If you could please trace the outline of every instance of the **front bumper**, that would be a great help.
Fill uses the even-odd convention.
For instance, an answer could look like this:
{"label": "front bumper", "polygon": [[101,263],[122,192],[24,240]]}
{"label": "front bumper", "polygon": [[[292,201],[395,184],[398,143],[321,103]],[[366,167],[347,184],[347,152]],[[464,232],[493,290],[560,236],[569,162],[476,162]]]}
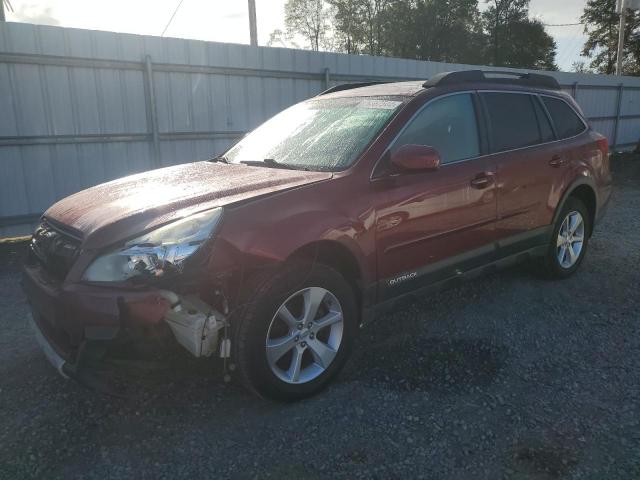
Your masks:
{"label": "front bumper", "polygon": [[607,212],[610,206],[611,202],[612,192],[612,186],[608,186],[603,188],[601,192],[601,202],[597,209],[596,216],[594,223],[594,226],[598,225]]}
{"label": "front bumper", "polygon": [[35,322],[31,313],[28,313],[28,321],[35,335],[37,343],[38,343],[46,357],[52,365],[63,377],[68,378],[68,376],[65,370],[65,366],[67,362],[55,349],[44,335],[40,328]]}
{"label": "front bumper", "polygon": [[156,326],[161,323],[164,315],[169,307],[169,302],[160,295],[160,290],[137,290],[131,291],[78,284],[66,284],[49,275],[42,266],[37,263],[25,265],[23,270],[22,285],[31,310],[31,322],[36,331],[36,337],[44,352],[58,371],[69,377],[68,368],[80,365],[83,353],[88,346],[107,343],[140,326],[144,328]]}
{"label": "front bumper", "polygon": [[99,342],[95,342],[84,340],[77,352],[77,354],[73,360],[62,357],[59,352],[59,347],[51,343],[49,339],[41,328],[39,323],[34,319],[32,314],[29,314],[29,322],[34,332],[37,342],[48,360],[61,376],[67,379],[73,379],[85,387],[111,395],[120,396],[123,394],[112,383],[96,374],[88,365],[92,359],[103,354],[105,350],[103,345]]}

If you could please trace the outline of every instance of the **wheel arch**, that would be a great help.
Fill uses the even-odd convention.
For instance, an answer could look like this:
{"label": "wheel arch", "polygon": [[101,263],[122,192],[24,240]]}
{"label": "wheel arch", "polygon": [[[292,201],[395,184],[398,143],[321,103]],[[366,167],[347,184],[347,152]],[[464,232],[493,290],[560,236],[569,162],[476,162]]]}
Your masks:
{"label": "wheel arch", "polygon": [[362,307],[364,299],[364,273],[357,257],[351,249],[339,241],[331,240],[317,240],[302,246],[297,249],[288,257],[287,261],[293,261],[318,262],[328,266],[334,269],[343,275],[352,288],[356,297],[359,307]]}
{"label": "wheel arch", "polygon": [[595,186],[585,178],[577,181],[572,184],[566,190],[557,206],[553,220],[553,225],[555,225],[562,209],[569,198],[577,198],[586,206],[589,213],[589,236],[591,236],[597,212],[597,196]]}

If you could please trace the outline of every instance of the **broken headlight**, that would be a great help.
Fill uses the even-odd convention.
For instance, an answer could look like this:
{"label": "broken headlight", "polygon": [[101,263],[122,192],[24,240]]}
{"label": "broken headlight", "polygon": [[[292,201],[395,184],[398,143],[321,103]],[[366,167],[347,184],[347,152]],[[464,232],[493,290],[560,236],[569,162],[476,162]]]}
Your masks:
{"label": "broken headlight", "polygon": [[200,247],[212,234],[221,216],[222,208],[216,208],[170,223],[127,242],[119,249],[99,257],[92,262],[83,275],[83,280],[97,282],[117,282],[126,280],[133,277],[144,276],[158,277],[168,273],[180,271],[184,261],[196,252]]}

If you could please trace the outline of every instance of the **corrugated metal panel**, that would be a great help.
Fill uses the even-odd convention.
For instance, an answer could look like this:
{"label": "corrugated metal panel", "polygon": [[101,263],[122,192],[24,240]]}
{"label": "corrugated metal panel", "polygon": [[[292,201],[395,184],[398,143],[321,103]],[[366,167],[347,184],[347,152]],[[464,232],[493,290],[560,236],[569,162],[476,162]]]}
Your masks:
{"label": "corrugated metal panel", "polygon": [[[1,23],[0,32],[0,235],[28,232],[33,224],[26,217],[39,214],[56,200],[81,189],[128,174],[162,166],[209,158],[223,151],[240,136],[281,110],[326,89],[325,70],[329,70],[329,85],[371,79],[425,79],[439,72],[471,68],[494,68],[390,58],[271,48],[10,23]],[[618,143],[630,144],[639,140],[640,116],[640,78],[551,72],[571,94],[577,81],[577,99],[594,126],[613,141],[617,113],[622,116],[618,126]],[[625,85],[618,108],[618,86],[621,82]],[[151,77],[146,74],[145,57],[150,58]],[[23,226],[7,226],[21,219]]]}
{"label": "corrugated metal panel", "polygon": [[[614,89],[608,90],[594,89],[590,89],[587,87],[579,88],[576,98],[587,117],[616,116],[616,110],[618,91]],[[636,113],[640,112],[640,109],[639,109]]]}

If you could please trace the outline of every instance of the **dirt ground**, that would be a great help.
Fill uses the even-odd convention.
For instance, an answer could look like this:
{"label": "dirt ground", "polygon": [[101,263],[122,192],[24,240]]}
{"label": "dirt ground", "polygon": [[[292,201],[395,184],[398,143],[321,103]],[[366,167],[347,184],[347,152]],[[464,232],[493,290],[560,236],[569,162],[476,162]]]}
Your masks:
{"label": "dirt ground", "polygon": [[640,160],[628,155],[614,161],[616,186],[610,210],[594,234],[586,260],[575,277],[562,281],[544,281],[524,266],[503,271],[417,301],[405,303],[362,331],[352,358],[336,382],[320,396],[287,406],[260,400],[221,380],[219,367],[179,354],[159,363],[131,366],[132,387],[127,398],[113,398],[84,388],[58,376],[39,349],[26,322],[27,306],[18,281],[24,244],[0,244],[0,479],[42,478],[316,478],[551,479],[640,479]]}

